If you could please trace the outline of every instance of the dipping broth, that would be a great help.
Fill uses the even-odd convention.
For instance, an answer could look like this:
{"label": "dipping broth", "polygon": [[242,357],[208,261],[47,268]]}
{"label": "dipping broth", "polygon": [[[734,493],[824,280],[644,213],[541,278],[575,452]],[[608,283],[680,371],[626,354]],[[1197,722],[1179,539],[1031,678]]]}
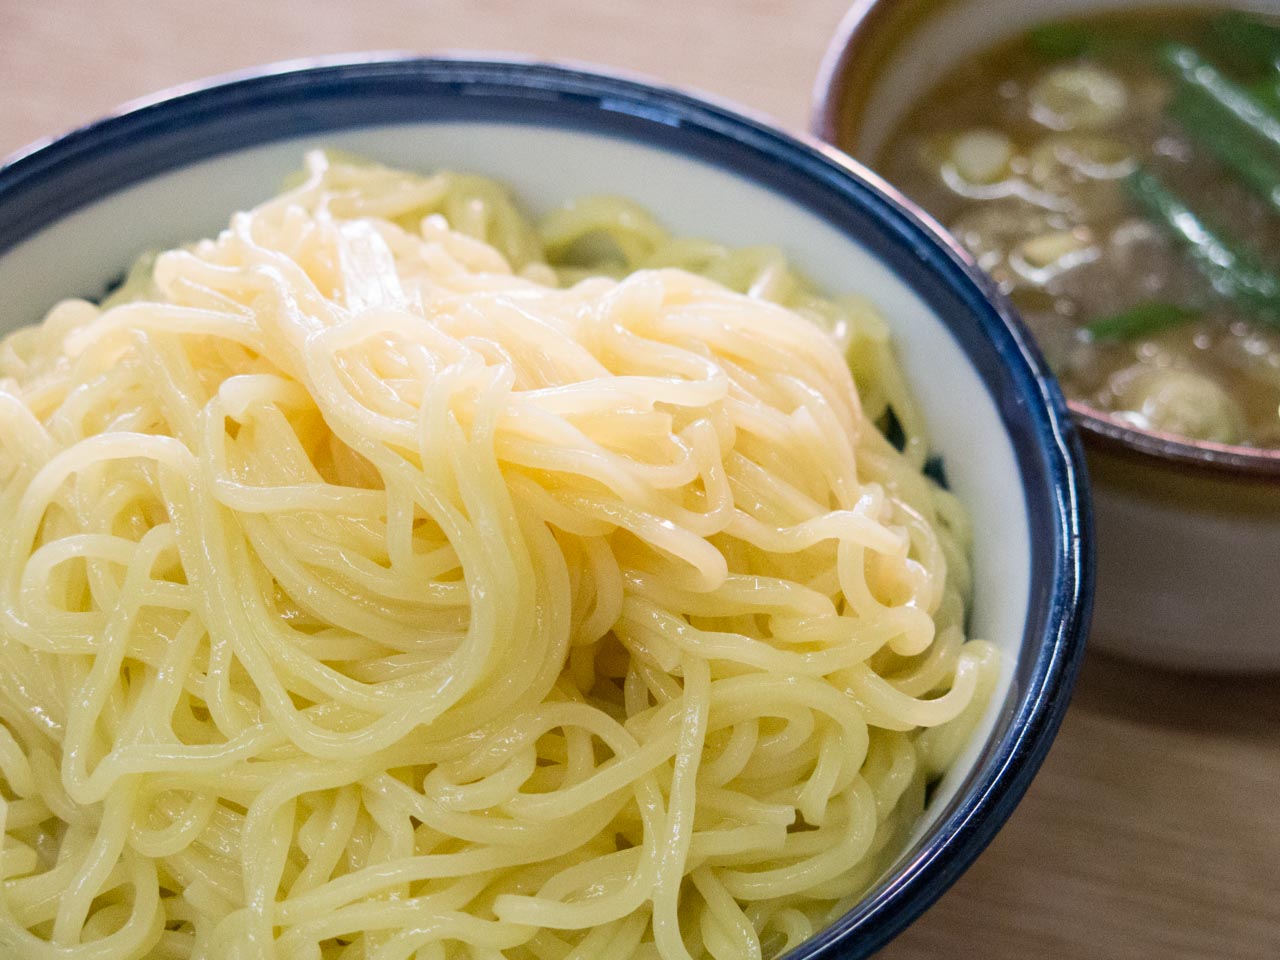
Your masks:
{"label": "dipping broth", "polygon": [[1280,56],[1280,20],[1238,14],[1147,11],[1052,22],[974,58],[942,80],[902,121],[878,158],[878,170],[945,224],[1012,298],[1034,332],[1069,397],[1134,426],[1196,440],[1256,447],[1280,447]]}

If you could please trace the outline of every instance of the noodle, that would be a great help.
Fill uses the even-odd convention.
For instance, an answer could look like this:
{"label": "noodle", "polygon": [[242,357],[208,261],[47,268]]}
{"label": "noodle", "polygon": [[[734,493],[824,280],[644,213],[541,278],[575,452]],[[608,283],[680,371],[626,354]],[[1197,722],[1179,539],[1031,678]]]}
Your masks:
{"label": "noodle", "polygon": [[[925,791],[963,746],[996,682],[994,648],[965,638],[968,527],[953,498],[921,473],[927,447],[879,318],[862,299],[821,300],[776,251],[670,238],[645,212],[619,199],[582,200],[532,226],[497,184],[464,174],[421,176],[318,153],[287,193],[233,219],[221,236],[146,259],[102,306],[70,300],[0,345],[0,955],[27,958],[312,958],[578,960],[773,957],[842,913],[895,857],[922,810]],[[907,435],[901,452],[874,425],[892,416]]]}

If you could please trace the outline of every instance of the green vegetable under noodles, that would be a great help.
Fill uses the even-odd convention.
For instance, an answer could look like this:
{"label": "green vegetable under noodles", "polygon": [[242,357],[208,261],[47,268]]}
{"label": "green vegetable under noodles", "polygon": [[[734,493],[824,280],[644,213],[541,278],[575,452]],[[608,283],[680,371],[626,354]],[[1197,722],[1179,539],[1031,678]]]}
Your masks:
{"label": "green vegetable under noodles", "polygon": [[1199,319],[1200,312],[1165,302],[1151,301],[1133,307],[1129,309],[1099,318],[1086,325],[1084,329],[1093,341],[1121,341],[1130,340],[1160,332]]}

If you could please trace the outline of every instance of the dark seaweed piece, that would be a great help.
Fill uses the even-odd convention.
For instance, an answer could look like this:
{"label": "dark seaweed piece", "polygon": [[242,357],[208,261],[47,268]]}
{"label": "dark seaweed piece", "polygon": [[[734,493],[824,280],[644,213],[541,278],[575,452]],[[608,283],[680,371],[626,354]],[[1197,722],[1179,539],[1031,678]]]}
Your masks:
{"label": "dark seaweed piece", "polygon": [[902,452],[905,448],[907,438],[904,429],[893,408],[888,406],[878,425],[884,437],[898,452]]}
{"label": "dark seaweed piece", "polygon": [[939,487],[949,491],[950,487],[945,468],[943,457],[937,454],[930,454],[925,463],[922,472],[933,480]]}
{"label": "dark seaweed piece", "polygon": [[107,282],[100,293],[95,297],[85,297],[90,302],[100,305],[108,298],[123,286],[129,276],[130,270],[123,270]]}
{"label": "dark seaweed piece", "polygon": [[1182,44],[1169,44],[1161,50],[1161,59],[1184,89],[1198,92],[1212,108],[1233,117],[1242,128],[1274,150],[1280,150],[1280,116],[1275,115],[1266,104],[1247,88],[1231,80],[1193,48]]}

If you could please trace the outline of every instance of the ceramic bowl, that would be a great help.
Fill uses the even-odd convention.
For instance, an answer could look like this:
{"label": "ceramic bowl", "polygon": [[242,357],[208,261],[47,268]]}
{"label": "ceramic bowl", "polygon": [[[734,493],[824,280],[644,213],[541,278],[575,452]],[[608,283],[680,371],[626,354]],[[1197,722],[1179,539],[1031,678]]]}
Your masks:
{"label": "ceramic bowl", "polygon": [[776,242],[822,287],[832,292],[866,291],[885,313],[953,488],[971,511],[976,533],[972,634],[991,639],[1003,652],[1003,676],[984,723],[967,752],[934,791],[918,831],[897,862],[848,914],[792,954],[792,960],[865,957],[910,921],[946,888],[993,836],[1027,787],[1059,724],[1082,649],[1091,591],[1087,500],[1078,445],[1062,398],[1019,322],[952,245],[859,166],[816,144],[714,103],[661,86],[548,64],[450,59],[376,58],[286,65],[165,94],[13,158],[0,171],[0,316],[7,327],[35,321],[60,297],[96,295],[140,252],[213,234],[238,210],[271,196],[309,148],[330,146],[414,169],[453,167],[506,180],[534,213],[576,195],[609,192],[632,196],[675,231],[737,244]]}
{"label": "ceramic bowl", "polygon": [[[1214,672],[1280,671],[1280,590],[1275,589],[1275,571],[1280,569],[1280,452],[1193,441],[1130,426],[1078,401],[1069,404],[1084,437],[1097,519],[1098,586],[1091,646],[1160,666]],[[1267,8],[1227,0],[863,0],[850,9],[826,53],[814,92],[812,129],[818,136],[865,163],[872,163],[906,111],[944,76],[970,56],[1046,21],[1096,12],[1146,8]]]}

